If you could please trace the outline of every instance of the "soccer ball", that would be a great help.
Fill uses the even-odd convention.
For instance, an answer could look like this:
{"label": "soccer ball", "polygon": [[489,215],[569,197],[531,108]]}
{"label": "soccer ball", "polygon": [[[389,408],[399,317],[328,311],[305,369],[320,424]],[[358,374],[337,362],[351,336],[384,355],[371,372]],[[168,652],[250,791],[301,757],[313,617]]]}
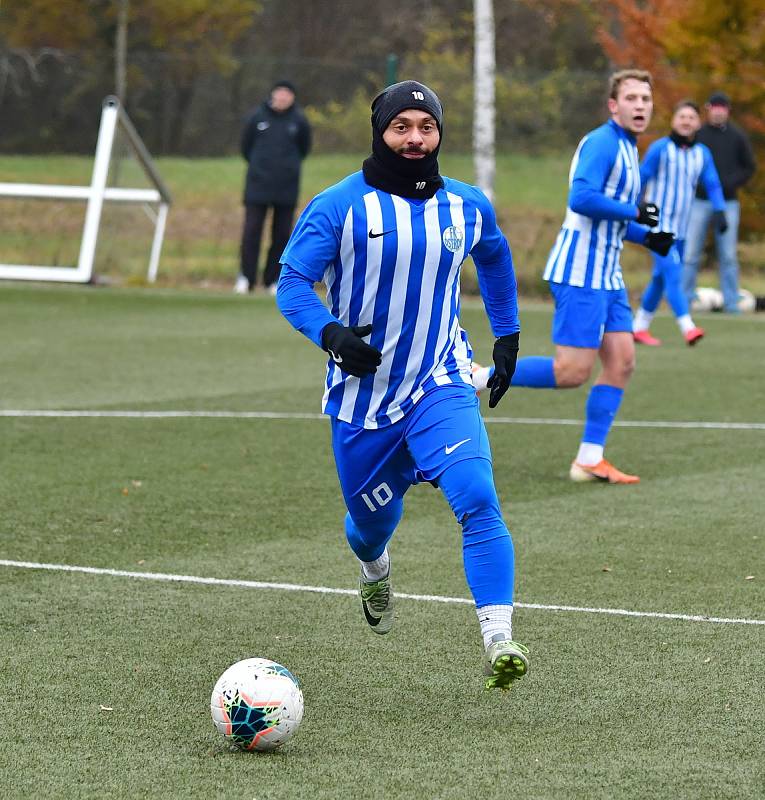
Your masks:
{"label": "soccer ball", "polygon": [[298,680],[285,666],[264,658],[249,658],[238,662],[226,669],[215,684],[210,701],[211,713],[216,729],[236,748],[242,750],[269,751],[281,746],[295,734],[302,720],[304,709],[304,699]]}
{"label": "soccer ball", "polygon": [[740,287],[739,292],[738,309],[744,313],[749,313],[756,310],[756,299],[753,293]]}
{"label": "soccer ball", "polygon": [[706,312],[713,311],[720,311],[723,306],[723,299],[722,292],[717,289],[709,287],[697,287],[691,306],[692,311]]}

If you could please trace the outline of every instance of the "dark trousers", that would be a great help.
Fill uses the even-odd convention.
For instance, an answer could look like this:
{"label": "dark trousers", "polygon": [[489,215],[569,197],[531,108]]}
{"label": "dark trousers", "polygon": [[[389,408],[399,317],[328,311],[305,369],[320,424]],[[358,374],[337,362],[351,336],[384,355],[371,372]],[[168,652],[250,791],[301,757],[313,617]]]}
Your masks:
{"label": "dark trousers", "polygon": [[[266,216],[269,206],[265,204],[245,205],[245,218],[241,246],[241,272],[247,279],[251,288],[257,283],[258,262],[262,236]],[[279,260],[287,244],[292,228],[295,205],[273,205],[272,209],[271,240],[263,276],[263,284],[267,287],[275,283],[279,278],[280,268]]]}

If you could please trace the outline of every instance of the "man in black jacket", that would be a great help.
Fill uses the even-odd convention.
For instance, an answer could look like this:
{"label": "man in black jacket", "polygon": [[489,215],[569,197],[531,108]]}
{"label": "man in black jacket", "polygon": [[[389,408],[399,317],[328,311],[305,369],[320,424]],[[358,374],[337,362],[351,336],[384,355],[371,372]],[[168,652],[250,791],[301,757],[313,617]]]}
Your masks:
{"label": "man in black jacket", "polygon": [[[714,233],[720,273],[720,286],[723,296],[723,310],[729,313],[739,313],[739,300],[737,243],[740,208],[736,191],[753,176],[756,167],[751,145],[745,133],[729,121],[731,103],[727,95],[722,92],[714,92],[706,103],[707,123],[696,133],[696,141],[703,143],[710,149],[722,185],[725,201],[725,223],[716,225]],[[683,276],[683,288],[690,304],[695,294],[698,268],[710,223],[715,213],[700,181],[692,206],[687,232]]]}
{"label": "man in black jacket", "polygon": [[251,291],[256,283],[259,252],[266,214],[270,206],[272,213],[271,242],[263,275],[263,285],[274,294],[280,270],[279,260],[290,235],[298,197],[301,166],[311,147],[311,130],[307,119],[295,102],[295,87],[288,81],[279,81],[272,88],[269,99],[261,104],[247,120],[241,137],[241,152],[248,164],[244,196],[245,218],[241,246],[241,269],[234,291],[244,294]]}

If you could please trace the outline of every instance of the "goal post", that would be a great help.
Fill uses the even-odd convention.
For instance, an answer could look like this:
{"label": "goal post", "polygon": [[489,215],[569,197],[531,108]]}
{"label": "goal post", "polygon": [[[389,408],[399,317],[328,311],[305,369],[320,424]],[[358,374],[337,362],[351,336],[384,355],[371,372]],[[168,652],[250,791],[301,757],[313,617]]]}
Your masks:
{"label": "goal post", "polygon": [[[154,231],[147,275],[149,283],[156,280],[167,216],[172,199],[148,151],[117,97],[108,96],[103,103],[90,186],[71,186],[47,184],[0,183],[0,198],[42,199],[87,202],[77,265],[67,267],[19,264],[0,264],[0,279],[42,281],[57,281],[87,283],[92,277],[104,202],[141,204],[154,225]],[[133,155],[152,188],[128,188],[107,186],[109,171],[115,139],[119,130]]]}

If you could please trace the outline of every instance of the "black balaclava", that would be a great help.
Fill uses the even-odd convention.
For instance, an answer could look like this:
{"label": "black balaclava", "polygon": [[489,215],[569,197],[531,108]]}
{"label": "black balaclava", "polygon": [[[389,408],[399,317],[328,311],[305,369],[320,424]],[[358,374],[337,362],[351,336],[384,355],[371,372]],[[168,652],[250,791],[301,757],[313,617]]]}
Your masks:
{"label": "black balaclava", "polygon": [[696,137],[695,133],[690,136],[684,136],[676,131],[671,129],[670,138],[678,147],[691,147],[695,142]]}
{"label": "black balaclava", "polygon": [[430,153],[421,159],[407,159],[391,150],[383,139],[383,134],[392,120],[403,110],[416,109],[428,112],[436,122],[439,133],[443,134],[443,110],[437,95],[424,84],[409,80],[389,86],[372,101],[372,155],[363,162],[363,175],[368,184],[385,192],[413,199],[429,199],[443,186],[443,180],[439,174],[438,155],[440,144]]}

